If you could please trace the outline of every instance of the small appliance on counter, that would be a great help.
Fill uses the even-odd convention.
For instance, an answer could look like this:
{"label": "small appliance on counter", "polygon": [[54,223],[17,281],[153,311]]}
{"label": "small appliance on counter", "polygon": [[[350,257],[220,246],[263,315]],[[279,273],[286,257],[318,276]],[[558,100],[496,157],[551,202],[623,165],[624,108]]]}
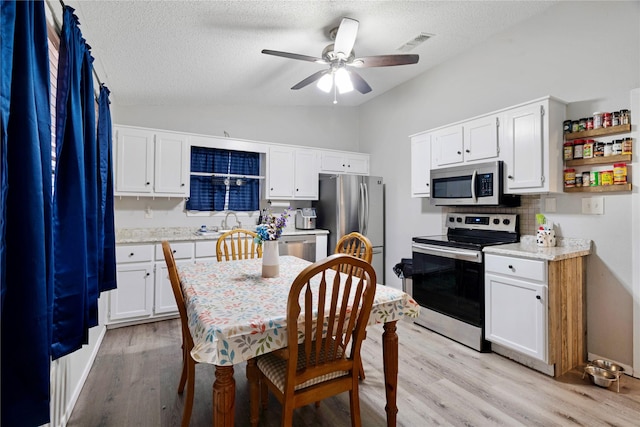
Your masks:
{"label": "small appliance on counter", "polygon": [[315,208],[304,208],[296,210],[295,225],[296,229],[308,230],[312,230],[316,228],[316,212]]}

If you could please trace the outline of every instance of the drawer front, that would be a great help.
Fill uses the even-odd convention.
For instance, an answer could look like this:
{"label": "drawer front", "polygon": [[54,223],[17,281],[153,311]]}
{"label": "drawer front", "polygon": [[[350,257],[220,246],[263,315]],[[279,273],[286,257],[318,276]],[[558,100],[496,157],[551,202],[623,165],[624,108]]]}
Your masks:
{"label": "drawer front", "polygon": [[518,278],[532,280],[547,283],[547,261],[509,257],[490,254],[485,254],[485,271]]}
{"label": "drawer front", "polygon": [[216,257],[216,248],[217,240],[207,240],[203,241],[197,241],[195,244],[195,254],[196,258]]}
{"label": "drawer front", "polygon": [[116,261],[118,264],[123,263],[144,262],[153,260],[153,245],[128,245],[124,246],[116,246]]}
{"label": "drawer front", "polygon": [[[194,252],[194,246],[192,242],[184,242],[178,243],[174,242],[170,242],[170,247],[174,254],[174,259],[178,260],[181,259],[192,259]],[[161,244],[156,244],[156,261],[164,261],[164,255],[163,250]]]}

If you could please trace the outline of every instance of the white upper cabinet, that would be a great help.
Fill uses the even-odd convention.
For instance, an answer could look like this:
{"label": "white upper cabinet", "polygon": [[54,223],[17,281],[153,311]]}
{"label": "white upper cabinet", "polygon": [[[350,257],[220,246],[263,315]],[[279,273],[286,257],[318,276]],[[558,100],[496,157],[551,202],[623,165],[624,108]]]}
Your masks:
{"label": "white upper cabinet", "polygon": [[504,142],[501,157],[505,164],[505,192],[516,194],[551,192],[562,192],[562,173],[561,168],[562,150],[562,125],[565,115],[565,104],[552,98],[548,97],[543,99],[509,109],[504,111]]}
{"label": "white upper cabinet", "polygon": [[430,197],[430,176],[431,154],[431,143],[432,135],[428,133],[424,133],[411,136],[411,193],[412,197]]}
{"label": "white upper cabinet", "polygon": [[317,200],[319,180],[318,171],[318,158],[316,150],[278,146],[270,146],[267,164],[267,175],[266,198],[271,199],[292,199]]}
{"label": "white upper cabinet", "polygon": [[488,115],[433,131],[432,148],[432,167],[436,168],[450,166],[473,163],[480,161],[488,161],[492,159],[497,159],[499,152],[499,118],[495,115]]}
{"label": "white upper cabinet", "polygon": [[463,129],[462,125],[456,125],[441,129],[432,133],[432,165],[436,167],[460,164],[464,161],[463,152]]}
{"label": "white upper cabinet", "polygon": [[320,154],[320,173],[356,174],[363,175],[369,175],[369,155],[361,153],[340,152],[328,151],[322,151]]}
{"label": "white upper cabinet", "polygon": [[148,196],[172,196],[187,197],[189,193],[188,177],[189,165],[187,136],[171,133],[161,133],[148,129],[140,129],[124,127],[115,127],[116,140],[115,147],[115,195]]}

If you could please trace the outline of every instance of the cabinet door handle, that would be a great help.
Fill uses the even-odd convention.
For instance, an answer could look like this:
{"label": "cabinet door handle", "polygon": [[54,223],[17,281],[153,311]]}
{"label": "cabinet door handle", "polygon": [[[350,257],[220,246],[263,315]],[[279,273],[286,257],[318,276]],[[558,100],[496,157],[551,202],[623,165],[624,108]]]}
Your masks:
{"label": "cabinet door handle", "polygon": [[512,265],[508,265],[508,269],[513,270],[514,270],[514,267]]}
{"label": "cabinet door handle", "polygon": [[460,155],[462,154],[461,151],[457,151],[457,154]]}
{"label": "cabinet door handle", "polygon": [[536,295],[536,299],[540,300],[541,298],[541,296],[540,295]]}
{"label": "cabinet door handle", "polygon": [[148,271],[145,276],[145,277],[149,277],[150,275],[150,274]]}
{"label": "cabinet door handle", "polygon": [[129,255],[129,257],[135,256],[134,255],[134,254],[132,251]]}
{"label": "cabinet door handle", "polygon": [[183,183],[182,182],[181,187],[184,187],[186,185]]}
{"label": "cabinet door handle", "polygon": [[465,150],[466,153],[470,153],[470,150],[468,149]]}
{"label": "cabinet door handle", "polygon": [[508,175],[507,178],[509,179],[513,179],[513,176],[512,175]]}
{"label": "cabinet door handle", "polygon": [[172,253],[175,254],[176,252],[176,250],[172,250]]}

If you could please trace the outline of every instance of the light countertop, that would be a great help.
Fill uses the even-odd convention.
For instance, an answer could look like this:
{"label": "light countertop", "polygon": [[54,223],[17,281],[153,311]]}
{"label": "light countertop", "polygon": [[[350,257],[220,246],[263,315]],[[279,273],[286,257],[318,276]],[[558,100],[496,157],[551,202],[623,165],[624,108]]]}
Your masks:
{"label": "light countertop", "polygon": [[[125,228],[116,230],[116,244],[139,243],[158,243],[164,240],[171,242],[184,241],[217,240],[221,233],[208,233],[204,235],[197,233],[197,227],[159,227],[157,228]],[[317,229],[310,230],[284,229],[282,236],[305,235],[325,235],[330,233],[326,230]]]}
{"label": "light countertop", "polygon": [[520,242],[502,245],[488,246],[483,249],[484,253],[492,254],[512,256],[551,261],[558,261],[571,258],[589,255],[591,252],[591,240],[584,239],[564,238],[558,238],[556,247],[539,247],[536,243],[536,237],[531,235],[526,235],[520,237]]}

